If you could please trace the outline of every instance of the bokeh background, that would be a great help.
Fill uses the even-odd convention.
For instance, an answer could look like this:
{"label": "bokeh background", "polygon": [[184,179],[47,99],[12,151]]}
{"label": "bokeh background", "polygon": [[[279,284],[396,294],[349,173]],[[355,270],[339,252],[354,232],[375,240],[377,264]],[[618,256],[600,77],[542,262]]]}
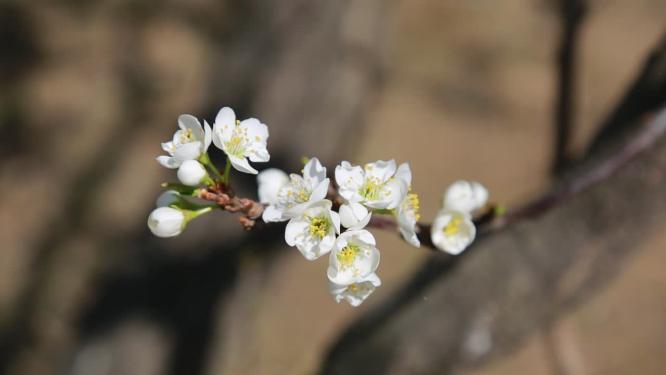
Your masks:
{"label": "bokeh background", "polygon": [[[301,156],[318,156],[331,170],[341,159],[358,163],[390,158],[411,163],[425,221],[435,216],[443,189],[456,179],[474,179],[489,187],[493,201],[512,207],[535,197],[550,187],[557,85],[557,50],[562,30],[557,0],[417,0],[413,1],[211,0],[96,0],[20,1],[2,0],[0,8],[0,373],[18,374],[316,374],[329,350],[350,323],[388,299],[431,256],[427,250],[411,248],[394,233],[375,231],[383,254],[379,272],[384,285],[359,308],[336,304],[328,294],[325,275],[326,261],[308,262],[283,243],[280,227],[247,234],[230,216],[217,212],[196,221],[178,238],[166,240],[152,238],[145,223],[163,181],[175,181],[175,174],[156,164],[161,142],[171,137],[179,114],[188,113],[212,121],[218,108],[231,105],[241,117],[256,116],[269,125],[271,166],[298,171]],[[619,273],[545,331],[537,330],[494,359],[454,369],[463,374],[665,374],[666,302],[666,234],[657,228],[635,247]],[[618,102],[665,30],[666,3],[660,0],[592,0],[577,36],[574,125],[569,152],[579,156],[614,104]],[[253,176],[234,176],[234,183],[244,195],[255,196]],[[218,151],[213,160],[224,162]]]}

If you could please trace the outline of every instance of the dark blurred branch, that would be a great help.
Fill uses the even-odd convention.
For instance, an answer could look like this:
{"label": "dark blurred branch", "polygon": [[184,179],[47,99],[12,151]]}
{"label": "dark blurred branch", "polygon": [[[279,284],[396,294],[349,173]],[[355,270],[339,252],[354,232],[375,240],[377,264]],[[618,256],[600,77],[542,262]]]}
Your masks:
{"label": "dark blurred branch", "polygon": [[654,111],[666,104],[666,34],[664,34],[646,60],[642,68],[623,97],[610,113],[600,127],[597,134],[590,143],[587,153],[589,155],[595,153],[610,139],[617,139],[633,130],[637,120],[646,114]]}
{"label": "dark blurred branch", "polygon": [[559,174],[566,168],[570,161],[569,148],[575,112],[576,95],[575,84],[576,78],[575,69],[579,31],[587,11],[587,0],[559,0],[559,12],[561,27],[561,37],[557,53],[557,93],[555,107],[555,135],[554,156],[552,168],[553,173]]}
{"label": "dark blurred branch", "polygon": [[[332,347],[322,369],[322,374],[355,373],[385,373],[389,368],[396,373],[448,373],[453,367],[469,361],[478,361],[508,350],[531,330],[550,322],[617,269],[622,255],[634,249],[648,227],[658,225],[665,201],[659,199],[666,185],[663,169],[666,161],[666,108],[644,125],[641,131],[610,158],[578,166],[577,177],[561,183],[561,187],[526,205],[493,220],[483,228],[475,244],[460,256],[435,254],[416,272],[414,277],[386,302],[369,311],[347,329]],[[467,358],[463,347],[467,336],[481,317],[488,322],[485,329],[497,344],[478,357]],[[411,356],[418,352],[418,360]],[[635,195],[627,200],[627,194]]]}

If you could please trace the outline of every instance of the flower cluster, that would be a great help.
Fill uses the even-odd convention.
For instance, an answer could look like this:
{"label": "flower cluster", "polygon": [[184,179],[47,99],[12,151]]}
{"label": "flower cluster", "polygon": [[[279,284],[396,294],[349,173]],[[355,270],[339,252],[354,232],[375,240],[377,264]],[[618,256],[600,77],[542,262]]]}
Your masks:
{"label": "flower cluster", "polygon": [[267,205],[262,218],[266,222],[287,221],[285,232],[286,244],[296,247],[307,260],[315,260],[329,253],[329,266],[327,272],[331,292],[337,301],[345,300],[356,307],[382,283],[375,272],[379,264],[380,254],[374,237],[366,228],[373,214],[395,215],[400,223],[400,230],[405,239],[414,245],[420,246],[416,234],[418,215],[418,197],[411,192],[411,171],[407,163],[396,166],[395,161],[378,161],[360,166],[356,166],[344,161],[334,169],[338,196],[330,196],[331,186],[326,169],[317,158],[312,158],[305,165],[301,174],[287,174],[279,169],[268,169],[259,173],[257,178],[260,201]]}
{"label": "flower cluster", "polygon": [[[305,259],[312,261],[328,254],[329,264],[327,271],[330,292],[337,302],[345,300],[354,307],[360,305],[381,283],[376,272],[381,258],[375,238],[368,228],[373,227],[373,216],[383,216],[392,222],[406,242],[416,247],[420,247],[419,198],[412,190],[412,173],[408,163],[397,165],[394,160],[372,162],[362,166],[343,161],[335,168],[333,183],[327,175],[327,170],[316,157],[306,161],[300,174],[288,174],[272,167],[259,173],[249,162],[269,162],[270,156],[267,150],[268,127],[255,118],[239,121],[231,108],[225,107],[219,111],[212,127],[204,120],[203,125],[192,115],[181,115],[178,119],[178,128],[171,141],[161,144],[167,155],[157,157],[157,161],[166,168],[177,169],[178,184],[163,184],[168,189],[157,200],[157,207],[148,217],[148,227],[157,237],[173,237],[181,233],[189,221],[216,208],[240,214],[239,221],[249,230],[258,219],[266,223],[286,222],[284,239],[288,245],[296,248]],[[452,254],[459,254],[474,240],[476,230],[472,218],[473,213],[485,205],[488,192],[478,183],[459,181],[445,191],[442,208],[431,228],[431,242],[439,249]],[[259,201],[236,197],[229,185],[231,167],[240,172],[257,175]],[[211,143],[226,154],[226,166],[221,174],[207,154]]]}

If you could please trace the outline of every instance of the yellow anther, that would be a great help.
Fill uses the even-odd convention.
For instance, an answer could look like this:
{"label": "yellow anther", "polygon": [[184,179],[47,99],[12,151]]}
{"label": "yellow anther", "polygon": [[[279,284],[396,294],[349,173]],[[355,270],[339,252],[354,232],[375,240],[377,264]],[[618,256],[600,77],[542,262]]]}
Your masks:
{"label": "yellow anther", "polygon": [[359,246],[351,244],[346,245],[336,256],[338,261],[342,267],[351,267],[356,259],[356,258],[360,252]]}
{"label": "yellow anther", "polygon": [[310,198],[310,194],[304,189],[300,189],[298,192],[298,193],[297,197],[300,202],[306,202]]}
{"label": "yellow anther", "polygon": [[330,224],[326,218],[322,217],[315,217],[311,219],[309,227],[310,234],[313,236],[321,239],[327,234]]}
{"label": "yellow anther", "polygon": [[443,230],[444,234],[449,237],[458,234],[460,231],[460,227],[463,221],[462,219],[458,218],[452,218]]}
{"label": "yellow anther", "polygon": [[376,200],[380,198],[381,188],[384,186],[380,184],[378,179],[370,177],[366,179],[364,184],[359,190],[359,194],[367,200]]}

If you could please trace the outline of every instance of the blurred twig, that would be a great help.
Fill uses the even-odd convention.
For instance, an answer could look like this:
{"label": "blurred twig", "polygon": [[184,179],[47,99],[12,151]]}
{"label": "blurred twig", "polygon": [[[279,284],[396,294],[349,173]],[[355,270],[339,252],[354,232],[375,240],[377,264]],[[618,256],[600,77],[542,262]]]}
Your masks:
{"label": "blurred twig", "polygon": [[575,67],[577,55],[578,35],[588,7],[586,0],[559,0],[559,11],[561,27],[561,36],[557,54],[557,90],[555,106],[555,135],[554,156],[552,168],[552,172],[558,175],[570,164],[569,148],[575,112],[576,95],[575,84],[576,72]]}
{"label": "blurred twig", "polygon": [[625,94],[620,101],[608,115],[600,127],[596,135],[590,143],[587,153],[588,155],[596,153],[609,139],[619,139],[621,135],[632,130],[637,120],[646,114],[655,111],[660,107],[666,105],[666,32],[661,38],[646,60],[642,68]]}

